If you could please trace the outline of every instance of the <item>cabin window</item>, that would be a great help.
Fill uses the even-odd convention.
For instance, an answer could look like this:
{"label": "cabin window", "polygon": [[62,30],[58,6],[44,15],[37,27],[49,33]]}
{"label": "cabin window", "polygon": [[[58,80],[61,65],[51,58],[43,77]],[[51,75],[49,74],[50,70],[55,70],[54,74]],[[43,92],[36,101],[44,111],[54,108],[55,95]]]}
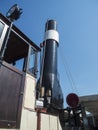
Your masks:
{"label": "cabin window", "polygon": [[4,25],[0,20],[0,37],[1,37],[4,27]]}
{"label": "cabin window", "polygon": [[16,32],[11,31],[11,32],[6,48],[3,58],[4,61],[18,69],[18,70],[26,72],[35,77],[36,77],[37,71],[37,52],[35,48],[29,44],[24,41],[20,36],[15,33]]}
{"label": "cabin window", "polygon": [[28,71],[27,69],[28,73],[30,73],[32,75],[36,76],[37,70],[37,54],[36,50],[33,49],[35,48],[30,47],[30,52],[28,62]]}
{"label": "cabin window", "polygon": [[5,37],[7,32],[8,27],[7,24],[5,24],[0,18],[0,53],[1,53],[3,46],[2,46],[4,42]]}
{"label": "cabin window", "polygon": [[27,59],[28,55],[29,45],[25,42],[17,35],[15,33],[11,32],[10,37],[8,41],[8,42],[5,52],[3,60],[13,66],[19,70],[24,71],[25,71],[26,64],[25,66]]}
{"label": "cabin window", "polygon": [[15,63],[11,64],[20,70],[23,71],[24,70],[24,66],[25,58],[21,58],[21,59],[15,61]]}
{"label": "cabin window", "polygon": [[35,54],[33,48],[31,48],[29,59],[29,64],[28,69],[32,74],[34,71],[34,60]]}
{"label": "cabin window", "polygon": [[[4,61],[5,61],[16,68],[21,71],[26,71],[26,67],[25,69],[26,65],[25,66],[28,54],[28,45],[27,45],[23,43],[17,43],[16,45],[11,45],[13,46],[9,45],[8,45],[7,49],[6,49],[4,57]],[[17,45],[18,44],[18,47]]]}

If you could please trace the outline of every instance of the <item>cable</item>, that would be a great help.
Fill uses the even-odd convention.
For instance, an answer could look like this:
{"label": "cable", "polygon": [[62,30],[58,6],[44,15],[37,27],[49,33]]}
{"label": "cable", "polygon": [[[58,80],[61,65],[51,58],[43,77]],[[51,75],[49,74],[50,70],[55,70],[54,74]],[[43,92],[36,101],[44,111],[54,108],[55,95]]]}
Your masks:
{"label": "cable", "polygon": [[74,80],[70,69],[66,59],[63,52],[63,48],[61,51],[60,49],[61,57],[63,58],[62,63],[63,61],[65,71],[71,86],[73,91],[77,91],[76,92],[79,96],[79,91],[78,90]]}

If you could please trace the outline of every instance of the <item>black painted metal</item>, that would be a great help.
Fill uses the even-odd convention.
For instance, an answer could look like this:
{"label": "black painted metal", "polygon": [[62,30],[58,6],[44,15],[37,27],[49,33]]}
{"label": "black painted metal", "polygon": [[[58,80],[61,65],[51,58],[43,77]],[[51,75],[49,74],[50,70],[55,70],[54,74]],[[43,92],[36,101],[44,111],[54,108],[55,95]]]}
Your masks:
{"label": "black painted metal", "polygon": [[57,30],[57,24],[55,20],[51,20],[47,21],[45,29],[45,32],[47,30],[51,30],[52,29]]}
{"label": "black painted metal", "polygon": [[[51,97],[50,98],[51,100],[50,104],[51,104],[57,108],[60,108],[58,107],[62,108],[63,106],[63,96],[61,88],[59,81],[57,77],[58,73],[57,68],[57,50],[58,44],[55,40],[51,39],[47,39],[46,42],[45,47],[46,45],[45,50],[45,54],[44,63],[43,72],[42,81],[42,85],[45,89],[45,95],[44,93],[45,103],[45,107],[47,106],[48,102],[47,98]],[[57,25],[56,21],[52,20],[49,20],[46,24],[46,29],[45,29],[46,31],[51,29],[54,30],[52,29],[56,30],[57,29]],[[49,95],[49,93],[47,92],[51,91],[51,95]]]}

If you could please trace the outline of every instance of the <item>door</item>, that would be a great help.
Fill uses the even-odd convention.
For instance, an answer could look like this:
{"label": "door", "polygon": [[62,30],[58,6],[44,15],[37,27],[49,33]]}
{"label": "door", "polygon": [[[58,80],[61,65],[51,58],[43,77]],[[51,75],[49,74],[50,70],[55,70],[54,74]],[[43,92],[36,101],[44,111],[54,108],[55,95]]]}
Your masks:
{"label": "door", "polygon": [[20,71],[12,66],[7,64],[8,63],[3,63],[3,64],[0,69],[0,128],[19,128],[20,123],[20,119],[22,106],[23,88],[24,78],[23,72]]}

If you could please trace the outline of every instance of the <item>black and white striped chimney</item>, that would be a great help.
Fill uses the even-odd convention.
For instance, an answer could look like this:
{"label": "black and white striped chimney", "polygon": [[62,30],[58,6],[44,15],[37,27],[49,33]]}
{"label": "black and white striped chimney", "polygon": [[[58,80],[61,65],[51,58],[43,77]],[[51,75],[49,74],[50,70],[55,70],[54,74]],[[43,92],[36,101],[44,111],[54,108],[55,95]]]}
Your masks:
{"label": "black and white striped chimney", "polygon": [[44,58],[43,67],[42,84],[43,89],[44,87],[44,92],[43,96],[44,95],[45,106],[46,108],[47,104],[51,104],[57,107],[62,107],[63,105],[63,97],[61,87],[59,83],[59,81],[57,77],[58,73],[57,68],[57,50],[59,43],[59,34],[57,30],[57,22],[54,20],[51,20],[47,21],[45,28],[44,46]]}
{"label": "black and white striped chimney", "polygon": [[50,20],[46,23],[45,32],[45,36],[44,40],[46,48],[45,49],[45,56],[44,65],[45,63],[44,67],[44,71],[45,75],[47,72],[48,74],[51,73],[57,74],[57,49],[59,42],[59,35],[57,31],[57,25],[56,21],[52,20]]}

